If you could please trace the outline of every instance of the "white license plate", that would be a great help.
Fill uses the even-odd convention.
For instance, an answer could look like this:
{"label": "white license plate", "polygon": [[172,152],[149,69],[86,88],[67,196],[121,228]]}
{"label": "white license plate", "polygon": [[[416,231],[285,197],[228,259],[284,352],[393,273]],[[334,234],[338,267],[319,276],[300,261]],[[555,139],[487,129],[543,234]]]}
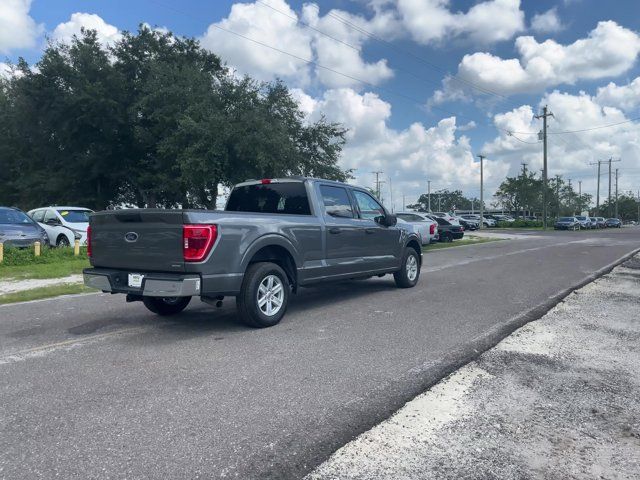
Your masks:
{"label": "white license plate", "polygon": [[140,288],[142,285],[142,281],[145,275],[141,274],[137,274],[129,273],[128,276],[128,285],[129,287]]}

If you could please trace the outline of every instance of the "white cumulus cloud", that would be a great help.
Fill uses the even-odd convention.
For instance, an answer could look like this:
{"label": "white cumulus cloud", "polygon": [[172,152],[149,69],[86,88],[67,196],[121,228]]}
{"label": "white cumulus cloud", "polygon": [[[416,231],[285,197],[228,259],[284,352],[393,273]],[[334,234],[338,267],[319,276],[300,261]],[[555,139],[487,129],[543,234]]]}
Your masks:
{"label": "white cumulus cloud", "polygon": [[118,28],[105,22],[99,15],[86,13],[77,12],[72,14],[69,21],[58,24],[52,33],[51,38],[55,41],[66,43],[70,43],[74,35],[80,36],[82,29],[93,30],[97,31],[97,37],[100,42],[105,45],[111,45],[123,37]]}
{"label": "white cumulus cloud", "polygon": [[[367,35],[330,16],[334,15],[340,19],[361,26],[369,31],[390,31],[394,16],[385,11],[369,20],[338,10],[333,10],[322,17],[316,4],[305,4],[300,15],[292,9],[285,0],[265,0],[265,2],[234,4],[228,16],[219,22],[210,25],[201,40],[203,46],[221,57],[241,73],[249,74],[261,80],[271,80],[277,77],[287,80],[291,84],[303,86],[315,79],[329,88],[357,85],[361,83],[351,77],[364,80],[372,84],[378,84],[392,77],[393,73],[384,59],[370,63],[365,61],[361,50]],[[275,49],[247,40],[252,39],[275,48]],[[316,30],[336,38],[332,39]],[[337,74],[331,70],[339,71],[345,75]],[[230,31],[248,38],[241,38]]]}
{"label": "white cumulus cloud", "polygon": [[564,29],[557,12],[557,8],[554,7],[549,10],[540,14],[535,14],[531,22],[531,27],[535,32],[542,33],[554,33]]}
{"label": "white cumulus cloud", "polygon": [[29,13],[32,1],[30,0],[0,0],[0,53],[7,54],[12,50],[35,47],[38,36],[43,32],[43,26],[38,24],[30,17]]}
{"label": "white cumulus cloud", "polygon": [[[632,68],[640,52],[640,36],[635,32],[619,25],[613,21],[603,21],[585,38],[580,39],[569,45],[563,45],[550,39],[540,43],[532,36],[522,36],[517,38],[515,44],[521,58],[504,59],[490,53],[480,52],[464,56],[458,67],[457,77],[464,79],[483,89],[496,91],[503,95],[538,92],[546,88],[563,84],[573,84],[579,80],[612,77],[622,74]],[[437,91],[433,98],[436,102],[459,98],[470,93],[469,88],[447,77],[444,82],[444,90]]]}
{"label": "white cumulus cloud", "polygon": [[[479,180],[479,165],[476,160],[468,138],[461,134],[455,117],[444,118],[431,127],[417,121],[404,129],[394,129],[389,124],[392,112],[391,105],[372,92],[359,93],[349,88],[327,90],[320,98],[314,98],[299,90],[294,90],[294,95],[311,121],[317,120],[323,115],[330,121],[339,122],[349,129],[346,143],[340,162],[342,167],[355,169],[356,183],[370,187],[374,181],[370,171],[379,170],[384,171],[383,178],[387,183],[383,191],[385,202],[390,206],[389,178],[393,189],[393,198],[396,208],[400,208],[402,195],[406,195],[407,203],[414,202],[426,189],[426,179],[432,180],[433,191],[443,188],[461,189],[478,196]],[[488,161],[485,166],[485,179],[497,184],[507,171],[509,166],[498,161]],[[474,126],[467,124],[463,129]]]}
{"label": "white cumulus cloud", "polygon": [[640,106],[640,77],[638,77],[626,85],[616,85],[613,81],[604,87],[598,88],[596,99],[597,103],[601,105],[616,107],[626,111],[630,111]]}
{"label": "white cumulus cloud", "polygon": [[454,37],[464,37],[478,43],[487,44],[510,39],[518,32],[524,30],[524,13],[520,8],[520,0],[488,0],[475,4],[466,12],[453,12],[450,7],[450,0],[398,0],[397,9],[406,27],[415,41],[425,44],[442,41]]}

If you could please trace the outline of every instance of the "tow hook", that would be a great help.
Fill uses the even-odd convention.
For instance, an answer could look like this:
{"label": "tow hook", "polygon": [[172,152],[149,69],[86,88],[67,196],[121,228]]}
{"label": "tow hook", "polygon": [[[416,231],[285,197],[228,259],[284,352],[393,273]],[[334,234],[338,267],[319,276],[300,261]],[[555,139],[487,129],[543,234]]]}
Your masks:
{"label": "tow hook", "polygon": [[126,297],[126,302],[129,303],[133,302],[142,301],[143,299],[144,298],[140,295],[134,294],[127,294]]}

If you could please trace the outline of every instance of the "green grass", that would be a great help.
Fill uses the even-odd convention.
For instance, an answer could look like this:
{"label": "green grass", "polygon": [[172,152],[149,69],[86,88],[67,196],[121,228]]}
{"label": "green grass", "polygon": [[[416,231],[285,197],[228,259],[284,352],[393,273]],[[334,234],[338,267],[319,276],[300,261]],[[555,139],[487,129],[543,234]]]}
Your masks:
{"label": "green grass", "polygon": [[453,240],[453,242],[448,243],[444,242],[440,242],[423,247],[423,252],[428,252],[433,250],[437,250],[445,248],[457,247],[467,245],[472,245],[485,243],[504,240],[504,239],[493,238],[473,237],[469,237],[458,240]]}
{"label": "green grass", "polygon": [[61,285],[56,285],[36,288],[8,294],[0,295],[0,304],[6,304],[36,300],[64,295],[75,294],[89,292],[96,292],[96,290],[86,287],[82,284],[63,284]]}
{"label": "green grass", "polygon": [[73,248],[43,248],[41,256],[35,257],[32,249],[21,249],[9,248],[4,251],[4,260],[0,265],[0,279],[39,279],[64,277],[73,274],[81,273],[83,268],[89,267],[89,261],[86,252],[86,248],[81,248],[79,257],[73,256]]}

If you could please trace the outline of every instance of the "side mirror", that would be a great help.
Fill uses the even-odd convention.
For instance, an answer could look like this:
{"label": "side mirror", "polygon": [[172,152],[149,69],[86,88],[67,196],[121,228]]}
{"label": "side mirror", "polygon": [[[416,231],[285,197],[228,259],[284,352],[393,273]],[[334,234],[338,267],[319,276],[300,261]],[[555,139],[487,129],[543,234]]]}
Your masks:
{"label": "side mirror", "polygon": [[391,227],[396,225],[397,223],[397,219],[396,215],[389,213],[385,214],[387,215],[382,215],[374,218],[375,221],[381,225],[388,227]]}
{"label": "side mirror", "polygon": [[61,222],[59,220],[55,219],[49,219],[44,223],[50,226],[57,226],[61,225]]}

